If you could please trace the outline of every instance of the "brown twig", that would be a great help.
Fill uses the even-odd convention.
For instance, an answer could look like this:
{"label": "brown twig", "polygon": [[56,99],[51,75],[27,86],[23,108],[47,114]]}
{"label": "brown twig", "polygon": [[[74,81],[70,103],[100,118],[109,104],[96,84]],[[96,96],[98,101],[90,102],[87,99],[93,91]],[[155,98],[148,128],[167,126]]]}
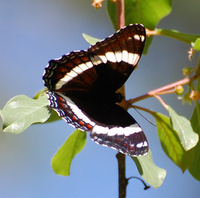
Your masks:
{"label": "brown twig", "polygon": [[[126,189],[128,182],[127,178],[126,177],[126,172],[125,155],[119,152],[118,152],[116,156],[118,161],[118,186],[119,198],[125,198],[126,196]],[[118,25],[118,29],[120,29],[124,27],[125,25],[125,19],[124,0],[117,0],[116,7],[117,5],[117,9]],[[123,85],[118,91],[125,97],[125,89]],[[121,103],[120,106],[125,107],[123,103]]]}
{"label": "brown twig", "polygon": [[128,181],[125,174],[126,170],[125,157],[125,155],[119,152],[118,152],[116,156],[118,161],[118,180],[119,190],[118,188],[119,192],[119,198],[125,198],[126,196],[126,189],[128,182]]}

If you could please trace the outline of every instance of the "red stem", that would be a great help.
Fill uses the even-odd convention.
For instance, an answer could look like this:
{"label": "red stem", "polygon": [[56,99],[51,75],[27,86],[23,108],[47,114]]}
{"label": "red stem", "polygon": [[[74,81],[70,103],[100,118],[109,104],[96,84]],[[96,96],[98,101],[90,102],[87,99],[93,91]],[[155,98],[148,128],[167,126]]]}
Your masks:
{"label": "red stem", "polygon": [[124,27],[125,25],[125,20],[124,5],[124,0],[117,0],[117,9],[118,23],[118,29],[120,29]]}
{"label": "red stem", "polygon": [[172,89],[178,86],[179,85],[185,85],[190,83],[199,77],[198,75],[194,75],[194,76],[190,78],[188,77],[185,78],[180,80],[164,86],[148,92],[148,93],[145,94],[133,99],[128,100],[129,103],[132,104],[143,99],[144,99],[157,95],[159,95],[167,93],[167,91]]}

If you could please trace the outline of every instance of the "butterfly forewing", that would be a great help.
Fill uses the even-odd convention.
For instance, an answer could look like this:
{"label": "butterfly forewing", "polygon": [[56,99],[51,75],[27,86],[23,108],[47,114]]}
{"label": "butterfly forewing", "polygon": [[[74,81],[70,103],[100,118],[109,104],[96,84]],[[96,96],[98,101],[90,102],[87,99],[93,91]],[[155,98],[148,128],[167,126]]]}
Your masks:
{"label": "butterfly forewing", "polygon": [[93,46],[88,49],[92,61],[95,66],[101,67],[100,71],[104,69],[103,66],[107,72],[107,76],[106,84],[111,84],[112,88],[116,90],[120,88],[126,81],[130,75],[137,65],[143,50],[146,36],[144,27],[140,25],[130,25],[114,34],[102,41],[97,43]]}
{"label": "butterfly forewing", "polygon": [[137,156],[145,154],[148,150],[148,142],[144,132],[132,116],[126,111],[116,104],[122,99],[115,92],[124,84],[131,73],[135,68],[139,60],[143,50],[146,36],[144,27],[139,24],[127,26],[104,40],[97,43],[89,48],[88,51],[77,51],[64,55],[59,59],[49,61],[44,73],[43,79],[49,91],[47,93],[50,107],[54,109],[65,121],[71,125],[84,131],[89,131],[92,139],[97,143],[102,145],[111,147],[125,154],[133,156]]}

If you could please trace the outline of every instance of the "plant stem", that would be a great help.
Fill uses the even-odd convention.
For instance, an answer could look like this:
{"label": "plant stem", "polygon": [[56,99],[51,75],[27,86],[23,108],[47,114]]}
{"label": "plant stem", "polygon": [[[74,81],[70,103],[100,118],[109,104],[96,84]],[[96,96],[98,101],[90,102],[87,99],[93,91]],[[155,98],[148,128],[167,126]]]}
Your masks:
{"label": "plant stem", "polygon": [[124,5],[124,0],[117,0],[117,9],[118,23],[118,29],[120,29],[124,27],[125,25],[125,20]]}
{"label": "plant stem", "polygon": [[126,177],[125,170],[126,172],[125,156],[125,155],[119,152],[118,152],[116,156],[118,161],[118,178],[119,190],[118,188],[119,192],[119,198],[125,198],[126,196],[126,189],[128,182],[127,178]]}
{"label": "plant stem", "polygon": [[[127,157],[123,154],[119,152],[118,152],[116,156],[118,161],[118,186],[119,198],[126,198],[126,189],[128,182],[128,180],[126,178],[126,170],[125,157]],[[117,5],[116,3],[117,9],[118,25],[118,29],[120,29],[124,27],[125,25],[125,17],[124,4],[124,0],[117,0]],[[118,91],[125,97],[125,89],[123,85]],[[119,105],[123,107],[125,107],[123,103]]]}
{"label": "plant stem", "polygon": [[[136,102],[153,96],[158,95],[169,93],[170,93],[174,92],[172,90],[176,87],[180,85],[185,85],[190,83],[195,80],[200,76],[197,75],[192,76],[194,77],[187,77],[178,81],[172,83],[156,89],[148,92],[148,93],[145,94],[140,96],[133,99],[129,99],[128,101],[131,105],[132,104]],[[175,93],[175,90],[174,91]]]}

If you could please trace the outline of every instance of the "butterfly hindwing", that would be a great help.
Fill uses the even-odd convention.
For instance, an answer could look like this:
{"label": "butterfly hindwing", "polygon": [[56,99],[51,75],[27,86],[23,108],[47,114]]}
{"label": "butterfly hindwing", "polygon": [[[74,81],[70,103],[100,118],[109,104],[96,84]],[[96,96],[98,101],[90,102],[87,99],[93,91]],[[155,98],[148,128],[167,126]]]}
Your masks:
{"label": "butterfly hindwing", "polygon": [[[119,106],[115,104],[109,105],[97,105],[91,101],[87,101],[75,99],[73,100],[66,96],[51,92],[48,92],[50,103],[50,107],[54,109],[67,123],[81,130],[91,132],[90,136],[92,140],[101,145],[111,147],[125,154],[136,156],[144,154],[148,151],[148,141],[142,129],[134,119],[129,113]],[[88,107],[90,103],[90,109]]]}

